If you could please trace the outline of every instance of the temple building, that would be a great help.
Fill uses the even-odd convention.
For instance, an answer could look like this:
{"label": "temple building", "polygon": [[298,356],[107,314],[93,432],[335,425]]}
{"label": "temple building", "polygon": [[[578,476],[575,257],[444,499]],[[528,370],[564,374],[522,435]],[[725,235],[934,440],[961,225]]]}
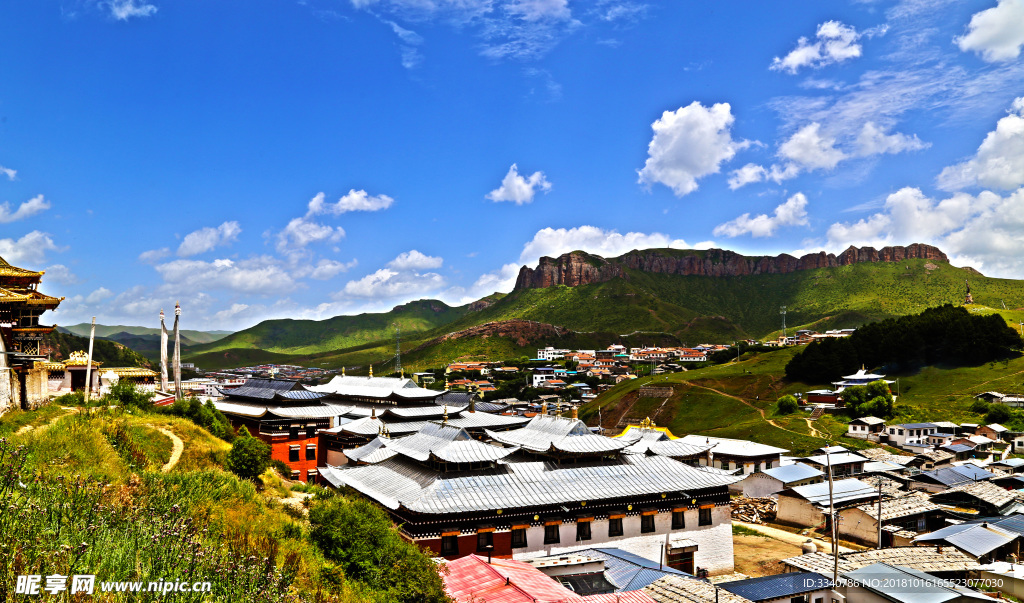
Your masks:
{"label": "temple building", "polygon": [[[71,352],[68,359],[63,361],[39,361],[35,366],[46,371],[49,395],[58,395],[84,390],[86,385],[86,375],[89,362],[87,353],[83,351]],[[90,372],[91,392],[102,395],[108,392],[109,388],[123,379],[132,383],[139,389],[146,392],[156,392],[156,372],[142,367],[101,367],[102,363],[93,359]]]}
{"label": "temple building", "polygon": [[[426,422],[417,433],[404,438],[388,437],[386,431],[362,447],[344,451],[349,463],[340,467],[328,463],[319,467],[320,478],[335,487],[350,487],[382,506],[406,536],[438,556],[453,559],[475,553],[519,560],[562,554],[573,549],[613,546],[650,559],[664,559],[667,566],[693,573],[699,567],[717,574],[734,570],[728,486],[740,478],[714,468],[689,465],[666,456],[626,450],[636,442],[595,435],[578,419],[540,414],[523,428],[505,431],[485,430],[489,443],[479,441],[465,429],[451,424],[451,419]],[[706,454],[708,447],[695,446],[690,452]]]}
{"label": "temple building", "polygon": [[37,366],[37,362],[45,359],[40,350],[43,335],[52,332],[56,325],[41,325],[38,320],[43,312],[56,309],[63,299],[46,295],[37,290],[44,272],[14,267],[0,257],[0,415],[13,408],[38,408],[48,397],[48,371],[43,367]]}

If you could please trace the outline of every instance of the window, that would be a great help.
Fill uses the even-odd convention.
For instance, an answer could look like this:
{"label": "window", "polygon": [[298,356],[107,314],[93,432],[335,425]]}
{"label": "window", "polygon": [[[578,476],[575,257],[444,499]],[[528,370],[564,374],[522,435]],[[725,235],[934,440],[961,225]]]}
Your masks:
{"label": "window", "polygon": [[577,522],[577,526],[576,541],[583,541],[591,539],[591,524],[588,520],[587,522]]}
{"label": "window", "polygon": [[312,438],[316,436],[318,429],[316,425],[307,425],[306,430],[306,438]]}
{"label": "window", "polygon": [[925,517],[919,517],[917,520],[916,531],[920,533],[927,531],[927,523]]}
{"label": "window", "polygon": [[289,449],[289,462],[295,462],[299,461],[299,448],[296,446],[294,446]]}
{"label": "window", "polygon": [[560,542],[560,528],[559,524],[554,524],[545,526],[544,544],[555,544]]}
{"label": "window", "polygon": [[655,515],[642,515],[641,520],[641,533],[648,533],[655,531]]}
{"label": "window", "polygon": [[824,599],[820,597],[814,599],[814,603],[824,603]]}
{"label": "window", "polygon": [[457,536],[452,535],[450,536],[442,536],[441,543],[441,555],[445,556],[458,554],[458,549]]}
{"label": "window", "polygon": [[730,470],[730,461],[726,460],[722,460],[721,464],[721,468],[724,470]]}
{"label": "window", "polygon": [[485,552],[489,550],[489,548],[493,548],[493,532],[489,531],[485,532],[479,532],[477,535],[477,552]]}
{"label": "window", "polygon": [[623,522],[622,518],[611,518],[609,520],[609,524],[608,537],[617,537],[623,535]]}
{"label": "window", "polygon": [[525,528],[518,528],[516,529],[512,529],[511,534],[511,544],[512,548],[523,548],[527,546],[527,537]]}
{"label": "window", "polygon": [[318,474],[318,470],[316,469],[311,469],[307,470],[307,480],[311,480],[315,479]]}
{"label": "window", "polygon": [[291,473],[291,479],[296,480],[300,478],[300,470],[296,470],[292,469],[290,473]]}
{"label": "window", "polygon": [[289,433],[289,439],[298,439],[299,430],[298,426],[292,425],[294,426],[290,426]]}
{"label": "window", "polygon": [[755,464],[754,471],[756,473],[760,473],[761,471],[761,463],[759,462]]}
{"label": "window", "polygon": [[316,460],[316,446],[306,446],[306,460]]}
{"label": "window", "polygon": [[698,525],[703,526],[712,525],[712,509],[710,507],[699,509],[699,518]]}
{"label": "window", "polygon": [[807,598],[803,596],[797,596],[799,597],[795,597],[791,598],[790,603],[807,603]]}
{"label": "window", "polygon": [[685,528],[685,519],[683,510],[674,510],[672,513],[672,528],[673,530]]}

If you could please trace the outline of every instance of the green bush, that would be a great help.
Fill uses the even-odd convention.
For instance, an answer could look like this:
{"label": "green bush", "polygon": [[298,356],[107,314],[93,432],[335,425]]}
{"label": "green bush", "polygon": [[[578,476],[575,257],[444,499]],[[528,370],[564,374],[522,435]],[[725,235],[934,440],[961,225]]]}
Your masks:
{"label": "green bush", "polygon": [[338,564],[348,579],[356,581],[373,591],[374,601],[404,603],[438,603],[450,601],[444,590],[442,579],[435,564],[430,557],[415,545],[403,539],[387,514],[374,504],[362,498],[353,499],[338,496],[314,502],[309,513],[310,529],[309,538],[319,548],[326,558]]}
{"label": "green bush", "polygon": [[989,409],[989,403],[982,399],[977,400],[971,405],[970,410],[971,412],[979,414],[984,414],[988,413]]}
{"label": "green bush", "polygon": [[878,380],[867,385],[849,387],[843,390],[842,396],[846,406],[848,414],[853,417],[872,416],[883,418],[891,418],[893,414],[893,398],[888,385],[884,380]]}
{"label": "green bush", "polygon": [[115,405],[124,408],[150,409],[153,405],[152,399],[154,394],[151,392],[147,392],[135,386],[135,384],[125,379],[119,379],[116,383],[111,386],[109,392],[105,397],[105,403],[108,405]]}
{"label": "green bush", "polygon": [[240,430],[227,456],[227,468],[241,478],[254,480],[269,468],[271,451],[270,446],[258,439],[250,435],[249,431],[243,426]]}
{"label": "green bush", "polygon": [[781,415],[786,415],[794,413],[799,409],[799,405],[795,397],[791,395],[785,395],[778,399],[777,404],[777,413]]}
{"label": "green bush", "polygon": [[985,421],[987,424],[998,423],[1003,423],[1009,421],[1012,416],[1010,409],[1001,404],[991,404],[989,409],[985,417]]}

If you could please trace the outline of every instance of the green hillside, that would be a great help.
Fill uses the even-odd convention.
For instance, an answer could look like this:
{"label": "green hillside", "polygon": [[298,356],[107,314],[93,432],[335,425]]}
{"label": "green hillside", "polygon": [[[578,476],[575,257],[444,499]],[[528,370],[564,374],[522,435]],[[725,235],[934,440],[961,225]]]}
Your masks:
{"label": "green hillside", "polygon": [[[159,337],[161,329],[153,327],[147,327],[116,325],[104,325],[96,324],[96,337],[115,339],[121,334],[137,336],[154,336]],[[195,343],[207,343],[215,341],[231,334],[233,332],[220,330],[206,331],[183,329],[179,331],[181,337]],[[57,327],[61,331],[85,337],[89,336],[91,328],[91,323],[80,323],[75,325]],[[173,324],[173,313],[167,318],[167,327],[170,335]]]}
{"label": "green hillside", "polygon": [[[151,362],[138,352],[120,343],[97,338],[94,342],[93,355],[94,360],[102,363],[107,367],[151,367]],[[44,336],[44,343],[50,346],[54,351],[50,358],[54,360],[66,360],[74,351],[88,351],[89,341],[87,337],[82,337],[72,334],[55,331]]]}
{"label": "green hillside", "polygon": [[707,341],[727,342],[739,337],[762,338],[776,333],[781,326],[779,306],[787,306],[787,325],[791,330],[809,324],[819,328],[854,327],[866,322],[918,312],[945,303],[962,304],[965,292],[964,281],[969,278],[974,299],[980,306],[1018,308],[1024,307],[1024,281],[983,277],[973,270],[921,260],[908,260],[900,262],[865,263],[779,274],[720,277],[665,275],[626,269],[626,278],[575,287],[559,286],[540,289],[517,290],[492,305],[448,326],[452,331],[483,322],[518,318],[540,321],[582,331],[597,330],[627,333],[639,330],[668,332],[691,344]]}
{"label": "green hillside", "polygon": [[467,306],[453,308],[437,300],[419,300],[396,307],[387,313],[366,313],[354,316],[339,316],[321,321],[284,319],[268,320],[248,329],[230,335],[212,343],[191,348],[186,356],[190,358],[204,356],[208,353],[236,349],[257,349],[276,353],[307,355],[352,347],[380,340],[394,340],[394,323],[400,327],[404,338],[440,327],[466,315],[469,311]]}

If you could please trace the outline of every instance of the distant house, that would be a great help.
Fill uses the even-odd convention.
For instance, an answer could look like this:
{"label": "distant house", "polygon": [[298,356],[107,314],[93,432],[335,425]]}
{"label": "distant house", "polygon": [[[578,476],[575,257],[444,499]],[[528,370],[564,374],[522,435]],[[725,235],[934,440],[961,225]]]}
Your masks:
{"label": "distant house", "polygon": [[[862,439],[868,439],[870,435],[879,434],[885,430],[885,420],[872,416],[868,416],[851,420],[848,426],[847,436]],[[813,401],[808,398],[808,403]]]}
{"label": "distant house", "polygon": [[771,496],[786,489],[820,482],[824,481],[824,472],[803,463],[795,463],[788,465],[766,469],[759,473],[752,473],[729,489],[736,487],[746,496],[751,498]]}
{"label": "distant house", "polygon": [[[711,454],[712,458],[710,464],[714,467],[727,470],[742,469],[743,474],[755,473],[767,469],[781,465],[781,454],[789,451],[769,445],[749,441],[698,435],[688,435],[678,439],[683,443],[694,445],[714,444]],[[709,464],[707,460],[702,460],[701,464]]]}
{"label": "distant house", "polygon": [[[777,522],[784,524],[800,527],[817,526],[826,521],[826,514],[829,504],[829,483],[824,482],[796,487],[781,491],[778,495]],[[855,478],[833,481],[832,496],[835,504],[845,506],[870,503],[878,500],[877,490],[872,486]]]}
{"label": "distant house", "polygon": [[1010,553],[1016,553],[1021,534],[1010,531],[989,523],[963,523],[945,527],[933,532],[921,535],[914,539],[915,544],[947,545],[954,547],[975,559],[983,562],[987,562],[1006,559]]}
{"label": "distant house", "polygon": [[927,444],[934,447],[940,447],[950,443],[954,440],[959,438],[953,433],[947,432],[937,432],[927,436]]}
{"label": "distant house", "polygon": [[933,470],[938,468],[951,466],[955,456],[952,452],[940,450],[922,452],[915,456],[913,460],[908,463],[909,466],[925,471]]}
{"label": "distant house", "polygon": [[956,461],[964,461],[974,457],[974,446],[963,444],[948,444],[940,447],[940,450],[948,452],[954,455]]}
{"label": "distant house", "polygon": [[[938,505],[932,502],[925,493],[910,493],[894,499],[883,500],[881,513],[883,546],[893,545],[893,535],[901,530],[910,532],[910,538],[943,527],[945,514]],[[841,510],[839,527],[840,535],[848,539],[872,546],[878,545],[878,504],[874,503]]]}
{"label": "distant house", "polygon": [[967,508],[976,509],[980,514],[985,516],[1006,515],[1024,511],[1024,506],[1014,491],[1008,490],[988,481],[980,481],[963,484],[932,495],[931,500],[936,503],[959,508]]}
{"label": "distant house", "polygon": [[863,472],[864,463],[869,460],[857,454],[846,452],[823,454],[804,458],[802,462],[815,468],[823,472],[830,466],[834,478],[845,477],[855,475]]}
{"label": "distant house", "polygon": [[889,444],[899,447],[909,444],[927,445],[927,437],[932,434],[938,432],[938,427],[931,423],[911,423],[905,424],[891,425],[887,427],[887,433]]}
{"label": "distant house", "polygon": [[1004,460],[1000,460],[989,463],[988,467],[996,468],[1007,472],[1016,474],[1020,473],[1024,473],[1024,459],[1018,458],[1009,458]]}
{"label": "distant house", "polygon": [[986,437],[994,441],[1000,441],[1009,436],[1009,430],[1005,427],[999,424],[994,423],[980,427],[976,430],[975,435]]}

